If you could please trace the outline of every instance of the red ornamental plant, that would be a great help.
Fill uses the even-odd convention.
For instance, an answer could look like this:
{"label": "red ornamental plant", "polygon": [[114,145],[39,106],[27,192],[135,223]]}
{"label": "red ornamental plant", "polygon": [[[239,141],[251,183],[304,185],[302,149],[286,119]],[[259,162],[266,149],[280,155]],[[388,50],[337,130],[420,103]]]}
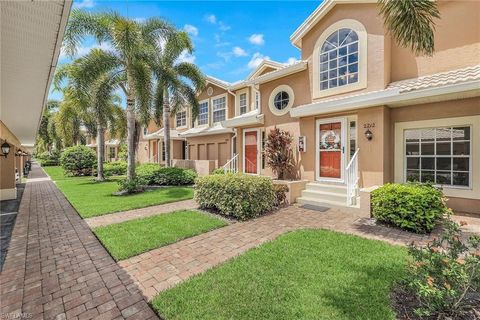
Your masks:
{"label": "red ornamental plant", "polygon": [[266,165],[271,168],[274,174],[276,174],[278,179],[281,180],[285,179],[292,171],[294,167],[292,146],[293,138],[291,134],[287,131],[278,129],[276,127],[271,130],[267,137],[265,144],[265,152],[264,150]]}

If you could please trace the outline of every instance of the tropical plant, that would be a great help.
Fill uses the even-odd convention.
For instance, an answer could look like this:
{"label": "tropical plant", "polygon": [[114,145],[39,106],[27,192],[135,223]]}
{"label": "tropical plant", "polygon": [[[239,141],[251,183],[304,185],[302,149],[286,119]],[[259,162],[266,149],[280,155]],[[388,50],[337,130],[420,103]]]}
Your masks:
{"label": "tropical plant", "polygon": [[74,99],[72,99],[71,95],[64,93],[64,100],[60,104],[58,111],[55,115],[54,119],[56,128],[58,134],[62,139],[63,143],[63,147],[70,147],[76,145],[80,142],[82,133],[81,134],[81,130],[82,122],[81,115],[77,107]]}
{"label": "tropical plant", "polygon": [[75,176],[90,175],[97,161],[95,153],[91,148],[80,145],[67,148],[61,154],[60,162],[64,170],[69,174]]}
{"label": "tropical plant", "polygon": [[165,154],[165,166],[169,167],[171,162],[170,143],[170,125],[169,121],[171,113],[174,114],[187,108],[191,109],[194,120],[198,113],[199,105],[196,93],[203,89],[205,85],[205,80],[204,76],[198,67],[192,63],[184,61],[180,61],[181,56],[186,53],[191,54],[193,51],[193,45],[190,38],[186,32],[176,32],[167,37],[166,42],[158,42],[153,55],[149,62],[156,79],[156,90],[154,102],[156,112],[155,117],[157,124],[160,124],[160,118],[163,118]]}
{"label": "tropical plant", "polygon": [[[89,62],[97,56],[102,56],[105,54],[99,49],[93,49],[85,56],[77,59],[70,64],[61,66],[55,76],[55,87],[58,88],[67,79],[67,84],[63,92],[65,97],[64,104],[71,110],[70,113],[78,115],[85,123],[90,124],[89,127],[93,127],[97,137],[97,181],[103,181],[105,178],[103,169],[105,153],[105,132],[108,127],[111,136],[115,136],[118,130],[120,133],[120,139],[123,132],[124,135],[125,118],[123,109],[117,104],[120,100],[115,94],[115,90],[124,78],[114,73],[90,68]],[[63,122],[68,123],[70,119],[66,118]]]}
{"label": "tropical plant", "polygon": [[86,61],[89,70],[95,70],[94,74],[102,74],[112,72],[125,80],[118,85],[126,96],[127,106],[126,110],[127,128],[128,162],[127,179],[133,179],[135,175],[135,154],[140,130],[137,120],[142,124],[147,124],[151,117],[151,105],[152,87],[151,70],[146,62],[147,57],[151,56],[157,42],[172,32],[173,28],[170,24],[158,18],[151,18],[141,22],[123,17],[114,12],[104,13],[91,13],[80,9],[76,9],[72,11],[65,33],[64,42],[65,51],[72,57],[86,36],[92,36],[100,43],[107,43],[112,49],[108,51],[101,50],[103,54],[93,55]]}
{"label": "tropical plant", "polygon": [[[474,308],[480,305],[480,235],[471,235],[466,239],[462,239],[460,226],[449,218],[444,223],[444,231],[439,238],[434,240],[426,246],[416,246],[412,244],[408,249],[413,261],[408,266],[406,280],[404,284],[408,292],[413,294],[417,301],[417,308],[413,311],[418,316],[429,316],[433,319],[476,319]],[[467,223],[461,222],[462,226]]]}
{"label": "tropical plant", "polygon": [[38,133],[36,138],[35,147],[35,153],[40,154],[45,152],[52,153],[54,149],[59,150],[62,148],[62,141],[57,131],[55,119],[55,116],[58,111],[60,104],[60,102],[56,100],[49,100],[43,113],[41,119]]}
{"label": "tropical plant", "polygon": [[287,175],[291,173],[294,167],[292,146],[293,138],[290,132],[283,130],[281,130],[276,127],[270,131],[265,142],[265,160],[267,165],[272,169],[273,173],[277,174],[278,179],[281,180],[287,177]]}
{"label": "tropical plant", "polygon": [[379,0],[380,9],[380,13],[383,17],[384,23],[396,42],[403,47],[408,47],[416,54],[420,54],[432,56],[434,51],[434,45],[435,19],[440,19],[440,14],[437,1],[425,0]]}

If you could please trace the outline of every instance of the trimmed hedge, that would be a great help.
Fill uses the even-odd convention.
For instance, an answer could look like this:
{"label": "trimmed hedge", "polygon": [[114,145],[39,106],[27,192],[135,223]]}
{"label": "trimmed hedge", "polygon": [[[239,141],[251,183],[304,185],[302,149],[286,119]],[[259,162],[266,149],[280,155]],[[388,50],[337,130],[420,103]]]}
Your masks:
{"label": "trimmed hedge", "polygon": [[41,166],[58,166],[60,163],[60,153],[55,151],[51,153],[45,152],[38,154],[34,157],[37,159]]}
{"label": "trimmed hedge", "polygon": [[194,198],[201,208],[215,210],[224,215],[233,217],[242,220],[256,217],[271,210],[275,204],[275,195],[272,182],[270,178],[250,175],[226,173],[228,174],[222,174],[210,175],[197,179]]}
{"label": "trimmed hedge", "polygon": [[60,158],[60,162],[64,170],[69,174],[75,176],[86,175],[90,175],[95,168],[97,161],[95,152],[91,148],[81,145],[70,147],[64,150]]}
{"label": "trimmed hedge", "polygon": [[390,183],[392,184],[386,184],[371,193],[371,200],[372,214],[377,220],[403,229],[420,233],[431,232],[438,220],[442,218],[449,210],[445,202],[443,194],[441,190],[431,185],[414,183],[398,184]]}
{"label": "trimmed hedge", "polygon": [[106,176],[119,175],[125,175],[127,171],[127,161],[123,161],[119,160],[121,161],[108,162],[104,163],[104,168],[103,168],[105,177]]}
{"label": "trimmed hedge", "polygon": [[197,174],[193,170],[173,167],[162,167],[157,164],[142,164],[137,167],[136,170],[137,177],[143,181],[148,185],[190,185],[194,184]]}

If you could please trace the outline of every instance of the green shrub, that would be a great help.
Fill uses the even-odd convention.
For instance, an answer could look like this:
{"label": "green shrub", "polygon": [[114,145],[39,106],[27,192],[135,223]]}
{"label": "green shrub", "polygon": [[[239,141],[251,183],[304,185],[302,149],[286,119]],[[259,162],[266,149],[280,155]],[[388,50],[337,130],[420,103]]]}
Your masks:
{"label": "green shrub", "polygon": [[439,239],[435,239],[426,246],[409,246],[409,252],[413,260],[407,268],[407,276],[404,284],[408,292],[416,297],[419,303],[414,312],[417,316],[427,316],[433,319],[475,319],[474,305],[480,306],[480,298],[478,294],[480,290],[480,235],[473,235],[463,241],[461,236],[460,225],[447,218],[444,223],[444,231]]}
{"label": "green shrub", "polygon": [[441,190],[431,185],[414,183],[408,183],[406,184],[387,184],[375,190],[371,194],[371,200],[372,214],[378,221],[393,225],[406,230],[413,231],[418,233],[431,232],[435,226],[436,222],[450,211],[447,207]]}
{"label": "green shrub", "polygon": [[104,176],[121,175],[125,175],[127,170],[127,161],[123,161],[119,160],[121,161],[108,162],[104,164]]}
{"label": "green shrub", "polygon": [[225,170],[222,168],[218,168],[214,170],[213,170],[211,174],[215,175],[220,174],[225,174]]}
{"label": "green shrub", "polygon": [[128,194],[132,194],[144,191],[144,187],[145,181],[140,178],[136,177],[137,178],[131,179],[130,180],[124,179],[120,180],[117,182],[119,186],[119,191],[123,191],[127,193]]}
{"label": "green shrub", "polygon": [[60,162],[63,168],[68,174],[76,176],[85,175],[90,175],[95,167],[97,162],[95,153],[92,149],[81,145],[66,148],[61,155]]}
{"label": "green shrub", "polygon": [[288,204],[287,197],[287,193],[289,190],[288,186],[283,184],[275,184],[273,185],[273,189],[275,196],[275,201],[274,203],[275,207],[280,207],[280,206]]}
{"label": "green shrub", "polygon": [[197,174],[193,170],[173,167],[162,167],[157,164],[145,164],[137,166],[136,173],[138,177],[144,180],[146,184],[151,185],[190,185],[194,184]]}
{"label": "green shrub", "polygon": [[49,166],[58,166],[59,164],[59,160],[57,159],[44,159],[40,160],[39,161],[40,165],[44,167]]}
{"label": "green shrub", "polygon": [[271,179],[267,177],[228,173],[223,175],[211,175],[200,178],[196,180],[195,193],[194,197],[201,208],[219,211],[221,214],[243,220],[255,217],[267,212],[273,208],[275,204],[275,196]]}

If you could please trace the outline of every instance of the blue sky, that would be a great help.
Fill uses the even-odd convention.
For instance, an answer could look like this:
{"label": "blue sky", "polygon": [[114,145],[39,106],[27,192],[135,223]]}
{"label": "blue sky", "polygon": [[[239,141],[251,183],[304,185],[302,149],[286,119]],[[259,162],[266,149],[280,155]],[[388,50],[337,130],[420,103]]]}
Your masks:
{"label": "blue sky", "polygon": [[[195,48],[193,55],[184,55],[183,59],[193,62],[199,66],[204,73],[226,81],[232,82],[243,79],[258,65],[263,58],[267,58],[284,63],[291,62],[300,58],[300,51],[291,45],[289,38],[293,32],[322,1],[151,1],[142,1],[122,0],[115,1],[93,0],[79,0],[74,2],[74,7],[79,7],[94,12],[98,12],[114,10],[128,17],[141,20],[152,16],[164,18],[179,28],[185,30],[191,35]],[[97,44],[90,39],[86,39],[79,50],[79,55],[84,54]],[[58,64],[67,63],[71,59],[62,54]],[[51,98],[58,99],[62,97],[58,92],[50,93]],[[108,45],[102,44],[104,48],[108,49]]]}

